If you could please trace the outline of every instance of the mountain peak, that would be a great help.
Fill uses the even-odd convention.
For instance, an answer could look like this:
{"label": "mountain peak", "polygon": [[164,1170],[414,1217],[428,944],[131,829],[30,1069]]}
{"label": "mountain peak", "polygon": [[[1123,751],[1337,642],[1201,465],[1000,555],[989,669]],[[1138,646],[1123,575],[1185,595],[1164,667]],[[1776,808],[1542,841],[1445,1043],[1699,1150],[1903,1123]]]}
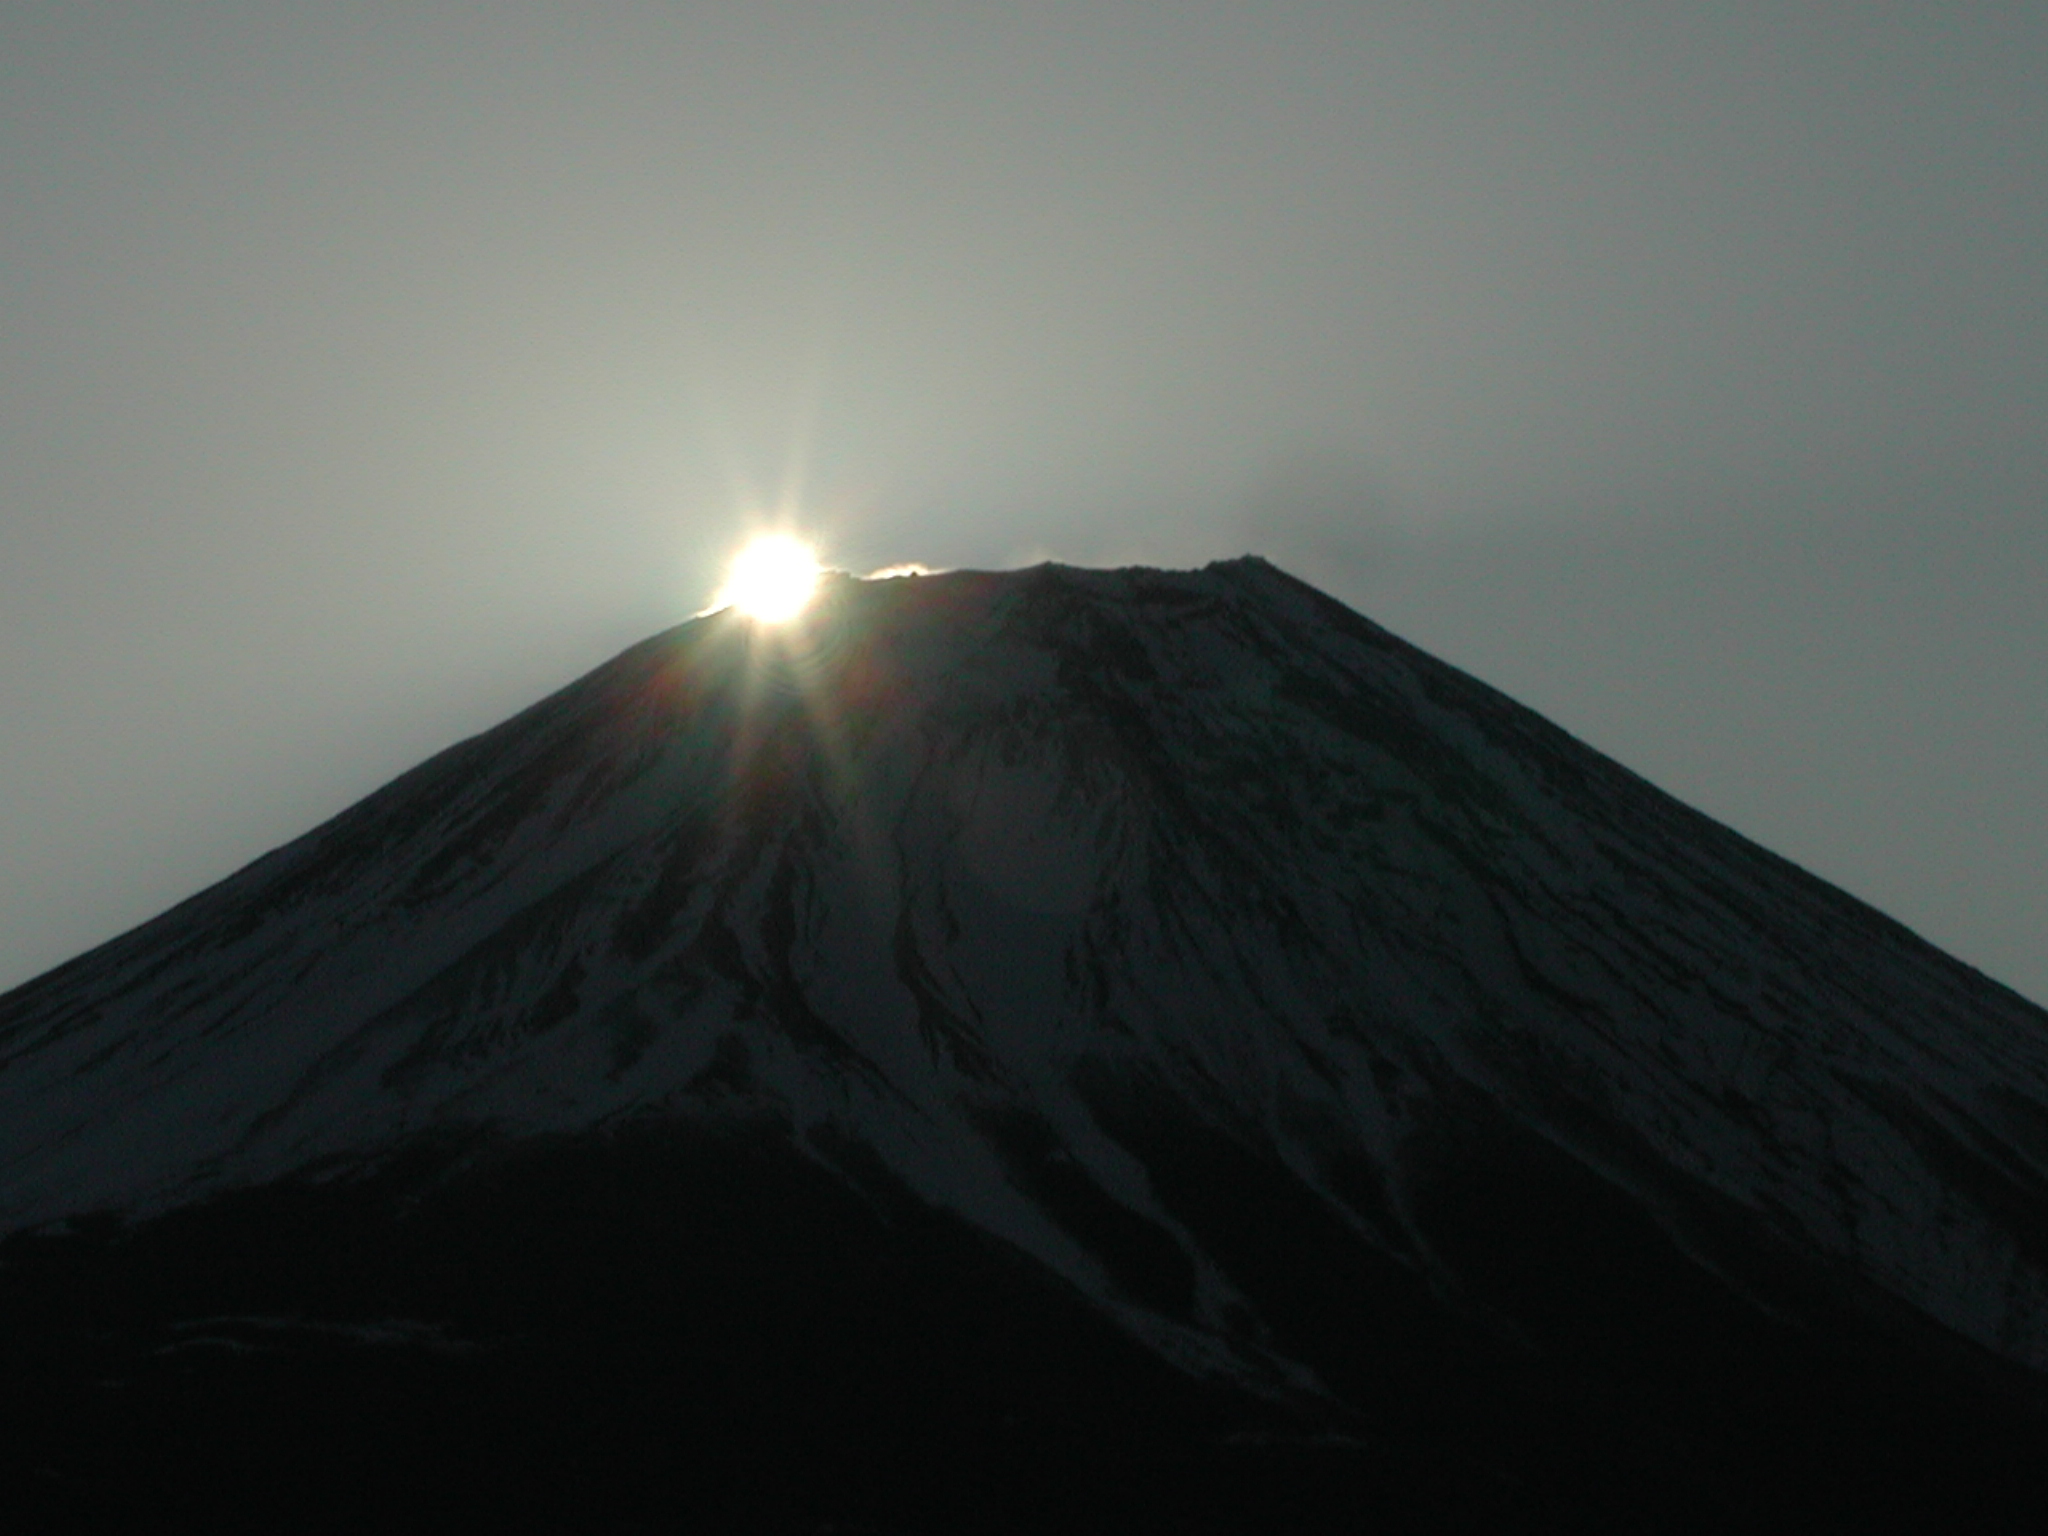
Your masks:
{"label": "mountain peak", "polygon": [[1172,1370],[1268,1401],[1365,1412],[1384,1318],[1576,1362],[1684,1319],[1749,1348],[1774,1329],[1922,1358],[1938,1339],[1980,1378],[2048,1368],[2048,1257],[2036,1216],[2048,1187],[2048,1017],[1860,904],[1673,800],[1544,721],[1253,555],[1185,572],[1061,567],[825,581],[802,621],[770,629],[718,612],[658,635],[138,931],[0,1000],[0,1217],[14,1230],[107,1210],[145,1227],[244,1192],[371,1178],[424,1156],[426,1190],[632,1126],[740,1138],[863,1202],[935,1213],[1003,1251]]}

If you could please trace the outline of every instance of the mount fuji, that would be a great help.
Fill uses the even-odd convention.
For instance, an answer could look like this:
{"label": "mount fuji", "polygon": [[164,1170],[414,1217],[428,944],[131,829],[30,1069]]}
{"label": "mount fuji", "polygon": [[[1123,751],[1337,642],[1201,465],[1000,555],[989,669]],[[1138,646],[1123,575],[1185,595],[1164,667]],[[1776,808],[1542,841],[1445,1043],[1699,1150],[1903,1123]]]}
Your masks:
{"label": "mount fuji", "polygon": [[605,1530],[977,1530],[1740,1529],[2048,1520],[2048,1014],[1275,567],[1250,557],[1191,572],[1057,568],[827,582],[802,620],[771,628],[725,610],[662,633],[166,914],[0,999],[0,1472],[30,1528],[357,1529],[365,1522]]}

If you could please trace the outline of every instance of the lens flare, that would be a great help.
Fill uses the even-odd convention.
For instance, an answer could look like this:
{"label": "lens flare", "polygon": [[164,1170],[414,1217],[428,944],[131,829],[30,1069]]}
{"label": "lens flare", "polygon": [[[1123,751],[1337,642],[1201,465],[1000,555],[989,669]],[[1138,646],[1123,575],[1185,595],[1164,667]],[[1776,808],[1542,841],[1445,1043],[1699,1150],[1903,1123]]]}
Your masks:
{"label": "lens flare", "polygon": [[814,594],[821,573],[813,548],[791,535],[775,534],[755,538],[742,549],[730,565],[718,603],[732,606],[761,623],[780,623],[801,612]]}

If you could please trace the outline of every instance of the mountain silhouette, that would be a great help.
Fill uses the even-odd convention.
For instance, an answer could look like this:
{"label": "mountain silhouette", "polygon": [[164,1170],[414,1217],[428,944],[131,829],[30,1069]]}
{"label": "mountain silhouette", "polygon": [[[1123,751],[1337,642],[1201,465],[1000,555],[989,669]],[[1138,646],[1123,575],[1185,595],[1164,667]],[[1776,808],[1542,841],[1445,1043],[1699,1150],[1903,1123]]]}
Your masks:
{"label": "mountain silhouette", "polygon": [[590,1530],[961,1530],[1743,1529],[2048,1518],[2048,1015],[1871,909],[1685,806],[1508,699],[1254,557],[1187,572],[1058,568],[828,582],[803,620],[771,629],[727,610],[661,634],[135,931],[0,999],[0,1313],[8,1498],[42,1528],[359,1529],[362,1521]]}

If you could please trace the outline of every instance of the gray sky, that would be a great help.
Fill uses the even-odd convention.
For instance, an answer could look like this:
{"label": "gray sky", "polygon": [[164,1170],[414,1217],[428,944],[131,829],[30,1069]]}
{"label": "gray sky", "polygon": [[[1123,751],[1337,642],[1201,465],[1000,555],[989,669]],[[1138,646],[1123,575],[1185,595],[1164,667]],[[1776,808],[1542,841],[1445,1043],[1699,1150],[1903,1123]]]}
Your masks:
{"label": "gray sky", "polygon": [[1256,549],[1522,699],[1686,799],[1856,893],[2038,1001],[2048,996],[2048,10],[2035,3],[1479,3],[617,3],[10,0],[0,11],[0,987],[112,936],[705,601],[747,523],[790,494],[836,564],[1191,563]]}

